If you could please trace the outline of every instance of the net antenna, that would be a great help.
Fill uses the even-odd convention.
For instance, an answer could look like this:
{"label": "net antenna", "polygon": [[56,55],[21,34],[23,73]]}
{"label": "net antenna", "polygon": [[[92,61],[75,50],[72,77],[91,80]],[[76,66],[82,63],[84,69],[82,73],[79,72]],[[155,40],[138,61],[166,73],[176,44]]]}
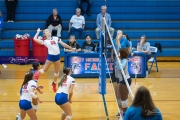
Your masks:
{"label": "net antenna", "polygon": [[[107,40],[105,38],[107,37],[106,33],[108,34],[110,42],[111,42],[113,50],[114,50],[115,56],[118,61],[118,65],[120,66],[122,74],[126,84],[130,97],[133,102],[134,96],[128,82],[125,74],[122,67],[121,61],[118,56],[117,52],[115,48],[115,46],[112,39],[111,35],[108,28],[108,25],[107,25],[105,17],[103,17],[102,22],[102,31],[104,31],[103,34],[104,32],[103,36],[104,34],[104,40],[106,40],[102,43],[107,43]],[[108,72],[110,77],[111,83],[113,82],[112,81],[110,73],[108,66],[107,60],[106,56],[107,56],[106,52],[107,52],[107,49],[105,49],[106,51],[102,51],[105,53],[103,53],[106,63],[107,69],[108,67]],[[117,100],[114,89],[113,89],[114,95],[116,99],[116,101],[118,108],[120,114],[120,108],[119,108]],[[121,113],[119,119],[119,120],[123,120],[122,119]],[[110,85],[112,85],[112,89],[113,88],[113,84]],[[104,45],[107,46],[107,45],[108,44]]]}

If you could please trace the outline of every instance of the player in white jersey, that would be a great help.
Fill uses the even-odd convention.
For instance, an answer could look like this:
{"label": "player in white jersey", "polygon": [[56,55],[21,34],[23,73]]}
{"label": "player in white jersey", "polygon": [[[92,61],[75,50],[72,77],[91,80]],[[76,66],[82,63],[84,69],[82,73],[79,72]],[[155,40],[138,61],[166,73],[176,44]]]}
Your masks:
{"label": "player in white jersey", "polygon": [[[55,97],[55,101],[58,106],[60,106],[60,107],[63,111],[62,113],[61,120],[71,120],[72,118],[72,113],[70,103],[72,103],[73,87],[74,89],[75,82],[74,78],[73,78],[69,75],[71,75],[71,69],[69,68],[64,68],[63,71],[64,74],[61,79],[59,83],[58,84],[58,89]],[[69,97],[68,95],[69,92]]]}
{"label": "player in white jersey", "polygon": [[19,103],[20,111],[20,118],[17,119],[19,120],[23,120],[25,118],[26,114],[27,113],[31,119],[32,120],[38,120],[35,112],[33,108],[32,107],[31,102],[32,104],[32,98],[36,99],[39,103],[42,103],[42,101],[36,96],[35,91],[37,87],[37,83],[33,80],[32,81],[33,77],[33,73],[32,71],[28,71],[25,76],[24,79],[24,81],[22,85],[22,92]]}
{"label": "player in white jersey", "polygon": [[48,49],[48,56],[45,64],[43,69],[40,70],[40,73],[43,74],[46,72],[53,62],[54,64],[55,71],[54,74],[54,81],[52,83],[53,91],[56,92],[56,82],[59,75],[60,59],[60,50],[58,44],[59,43],[64,47],[68,49],[70,49],[74,51],[75,51],[76,48],[72,48],[68,45],[61,41],[61,39],[57,37],[51,37],[51,32],[47,29],[44,30],[43,33],[46,39],[46,40],[43,41],[38,39],[38,36],[41,31],[38,27],[36,35],[34,37],[34,41],[42,45],[45,45]]}

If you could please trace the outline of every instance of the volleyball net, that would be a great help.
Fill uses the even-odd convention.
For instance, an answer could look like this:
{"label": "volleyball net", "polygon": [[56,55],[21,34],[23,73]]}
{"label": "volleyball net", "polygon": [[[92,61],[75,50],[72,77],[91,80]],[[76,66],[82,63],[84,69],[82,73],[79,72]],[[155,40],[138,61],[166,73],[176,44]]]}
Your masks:
{"label": "volleyball net", "polygon": [[[120,114],[120,110],[118,104],[118,99],[117,99],[115,91],[113,85],[111,76],[112,70],[110,69],[109,60],[111,55],[111,49],[113,49],[114,50],[115,58],[118,62],[118,66],[119,65],[125,82],[129,93],[130,99],[133,100],[134,98],[134,96],[128,82],[122,66],[121,61],[118,56],[119,53],[120,55],[119,51],[116,51],[115,44],[114,46],[113,40],[110,33],[108,25],[107,25],[105,17],[103,17],[102,22],[102,29],[100,33],[99,54],[100,52],[99,57],[100,62],[99,71],[99,94],[100,92],[103,96],[103,98],[106,114],[107,117],[108,115],[108,114],[106,106],[106,102],[104,96],[104,95],[106,92],[106,79],[108,75],[110,78],[111,84],[113,89],[114,97],[115,95],[117,106]],[[119,120],[121,120],[122,119],[121,114]]]}

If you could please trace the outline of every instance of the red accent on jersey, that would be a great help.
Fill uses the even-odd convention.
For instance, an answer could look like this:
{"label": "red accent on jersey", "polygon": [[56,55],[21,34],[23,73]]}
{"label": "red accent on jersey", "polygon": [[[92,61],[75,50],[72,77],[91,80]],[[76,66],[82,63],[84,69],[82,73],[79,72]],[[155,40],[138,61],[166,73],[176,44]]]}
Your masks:
{"label": "red accent on jersey", "polygon": [[56,41],[50,41],[51,43],[51,45],[56,44]]}

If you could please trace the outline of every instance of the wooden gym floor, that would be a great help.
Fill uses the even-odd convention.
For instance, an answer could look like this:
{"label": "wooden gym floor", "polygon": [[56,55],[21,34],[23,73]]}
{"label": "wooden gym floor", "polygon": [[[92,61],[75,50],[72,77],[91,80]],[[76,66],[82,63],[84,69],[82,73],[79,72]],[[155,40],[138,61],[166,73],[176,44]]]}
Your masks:
{"label": "wooden gym floor", "polygon": [[[154,101],[157,107],[159,108],[163,115],[163,120],[179,120],[180,116],[179,110],[180,104],[180,62],[159,62],[159,72],[157,73],[154,67],[150,75],[147,76],[147,78],[136,78],[136,86],[134,78],[131,87],[134,94],[137,88],[142,85],[146,86],[150,91]],[[74,91],[73,102],[72,104],[73,120],[106,120],[106,117],[102,100],[102,96],[98,92],[98,78],[89,79],[91,78],[85,78],[83,79],[76,79],[76,83]],[[8,67],[5,71],[0,65],[1,74],[0,75],[0,120],[15,120],[15,116],[17,115],[19,107],[18,108],[19,94],[19,90],[22,83],[25,72],[31,68],[31,65],[8,65]],[[54,99],[55,93],[52,92],[50,84],[53,76],[53,65],[45,75],[41,75],[38,84],[45,86],[43,95],[37,95],[42,99],[43,103],[39,105],[37,115],[40,120],[60,120],[61,113],[61,109],[55,104]],[[106,99],[109,116],[110,120],[118,120],[115,116],[118,111],[113,92],[111,84],[109,83],[109,79],[107,79],[107,90]],[[26,116],[25,120],[29,120],[29,116]]]}

